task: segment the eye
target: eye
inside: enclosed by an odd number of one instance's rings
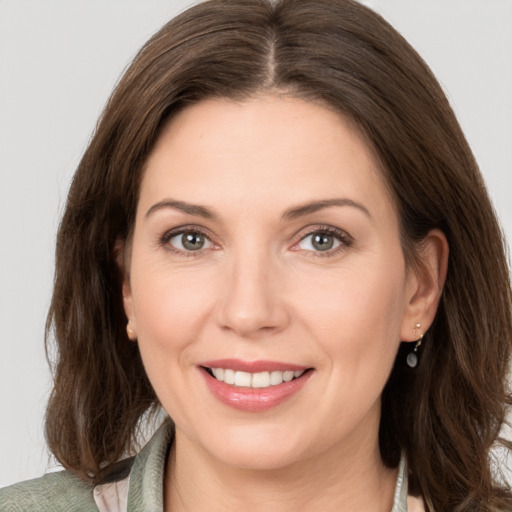
[[[301,240],[298,245],[302,250],[316,251],[325,252],[338,247],[342,244],[335,236],[329,233],[317,232],[308,235]]]
[[[345,233],[339,230],[333,228],[325,229],[326,228],[313,231],[303,237],[295,247],[296,249],[316,253],[325,253],[325,255],[329,255],[339,252],[336,250],[351,246],[352,239]]]
[[[203,249],[211,248],[213,244],[203,233],[191,230],[175,234],[173,234],[167,238],[166,242],[178,251],[189,252],[199,251]]]

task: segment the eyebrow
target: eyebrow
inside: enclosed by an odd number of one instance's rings
[[[203,206],[193,204],[181,201],[169,199],[167,199],[154,204],[150,207],[146,213],[145,217],[148,217],[155,212],[162,209],[169,208],[173,208],[181,211],[187,214],[213,220],[218,218],[218,215],[210,209]]]
[[[314,213],[321,210],[335,206],[342,207],[346,206],[353,207],[358,209],[371,218],[371,214],[365,206],[353,200],[346,198],[337,198],[332,199],[312,201],[286,210],[282,216],[282,220],[291,220]],[[212,210],[206,207],[172,199],[167,199],[156,203],[149,208],[145,216],[147,218],[155,212],[162,209],[171,208],[179,210],[187,214],[201,217],[212,220],[218,219],[218,215]]]
[[[342,207],[347,206],[356,208],[361,211],[371,219],[371,215],[368,209],[360,203],[347,198],[337,198],[333,199],[314,201],[289,209],[283,214],[282,218],[286,220],[292,220],[302,216],[308,215],[324,209],[336,206]]]

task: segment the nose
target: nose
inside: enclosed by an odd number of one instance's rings
[[[226,265],[226,272],[223,276],[223,290],[217,316],[218,325],[224,330],[229,330],[241,337],[253,339],[283,331],[289,323],[290,319],[280,286],[281,281],[276,264],[269,257],[262,254],[258,255],[254,253],[245,257],[233,257],[231,262]]]

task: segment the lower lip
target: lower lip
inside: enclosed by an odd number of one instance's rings
[[[201,370],[207,385],[212,394],[221,402],[235,409],[248,412],[262,412],[270,409],[276,407],[300,391],[312,374],[311,370],[306,372],[298,378],[288,382],[266,388],[236,387],[217,380],[202,368]]]

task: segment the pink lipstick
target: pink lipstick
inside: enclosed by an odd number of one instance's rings
[[[199,368],[211,393],[221,402],[235,409],[250,412],[260,412],[268,410],[279,405],[299,392],[311,376],[313,369],[308,367],[294,364],[271,361],[255,361],[251,362],[234,359],[224,359],[201,362]]]

